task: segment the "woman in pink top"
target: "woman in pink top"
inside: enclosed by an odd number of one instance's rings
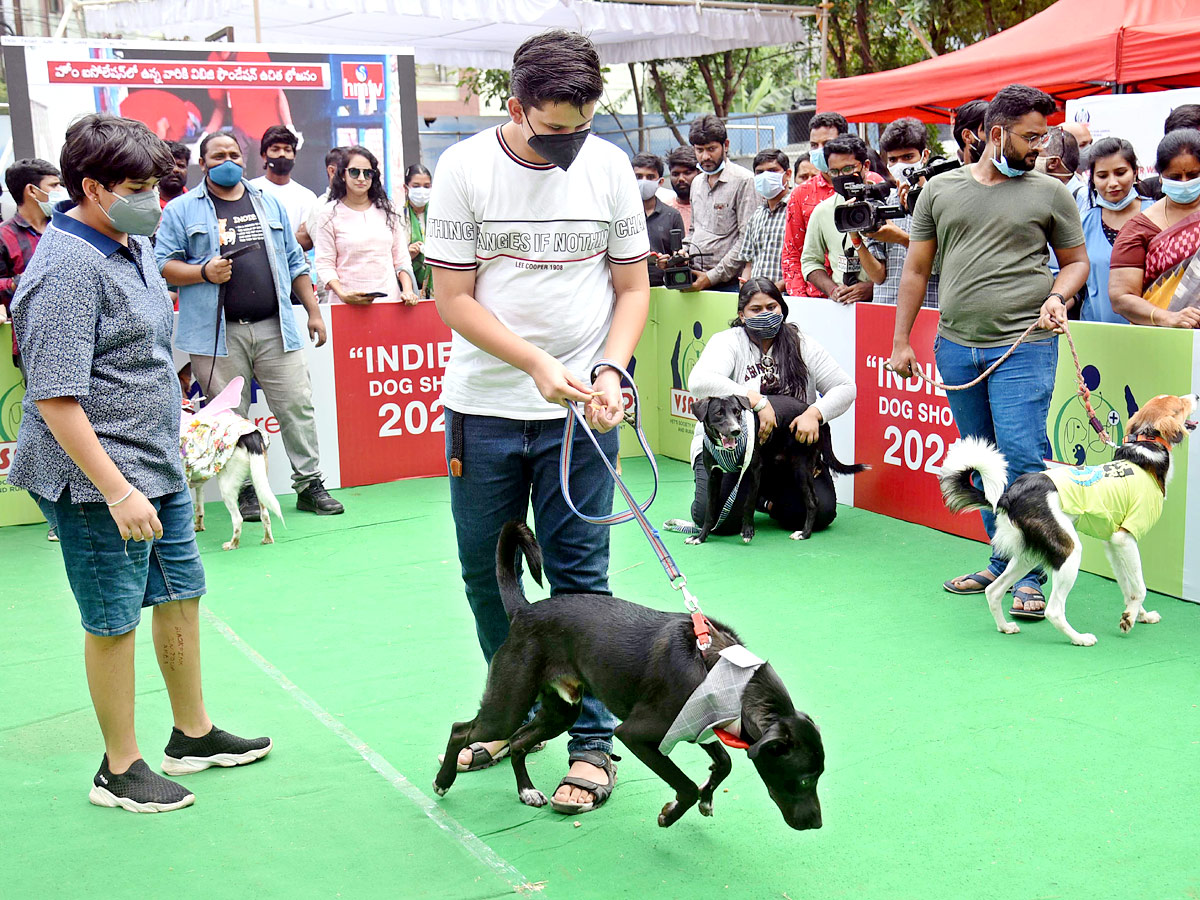
[[[350,147],[332,180],[329,201],[317,215],[314,239],[317,273],[334,297],[343,303],[366,304],[377,298],[391,300],[401,299],[411,306],[418,302],[404,222],[396,212],[384,190],[377,158],[363,146]]]

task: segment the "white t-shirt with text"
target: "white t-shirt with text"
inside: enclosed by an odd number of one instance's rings
[[[499,127],[478,134],[447,149],[439,159],[429,207],[424,254],[432,266],[455,270],[476,270],[474,298],[513,333],[550,353],[586,384],[592,367],[601,357],[612,321],[615,298],[609,264],[643,265],[649,251],[643,204],[627,156],[613,144],[591,135],[568,170],[523,161],[506,145]],[[441,399],[446,407],[460,413],[532,420],[563,418],[566,409],[545,401],[529,375],[476,347],[455,331]]]

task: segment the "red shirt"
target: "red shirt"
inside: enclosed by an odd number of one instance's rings
[[[41,235],[18,211],[9,219],[0,224],[0,303],[9,311],[16,287],[15,278],[24,272],[39,242]],[[18,355],[15,327],[13,330],[12,353],[14,360]]]
[[[823,175],[817,175],[794,188],[789,198],[786,213],[784,241],[782,251],[782,268],[787,296],[825,297],[823,293],[804,279],[801,269],[801,259],[808,223],[813,211],[817,205],[834,194],[833,186]],[[884,179],[872,171],[866,178],[869,183],[879,183]]]

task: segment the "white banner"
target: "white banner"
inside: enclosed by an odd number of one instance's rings
[[[1135,150],[1139,165],[1139,178],[1155,174],[1155,159],[1157,147],[1163,136],[1163,123],[1174,108],[1184,104],[1200,104],[1200,88],[1180,89],[1138,94],[1096,95],[1066,101],[1066,120],[1087,122],[1095,140],[1109,136],[1123,138],[1131,142]]]

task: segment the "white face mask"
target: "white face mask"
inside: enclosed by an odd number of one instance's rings
[[[638,184],[641,197],[645,202],[655,195],[659,187],[658,180],[638,178]]]
[[[910,168],[919,166],[919,163],[898,162],[888,166],[888,170],[897,184],[902,184],[906,182],[905,172]]]
[[[431,188],[427,187],[409,187],[407,190],[409,201],[414,207],[423,208],[428,204],[431,194]]]

